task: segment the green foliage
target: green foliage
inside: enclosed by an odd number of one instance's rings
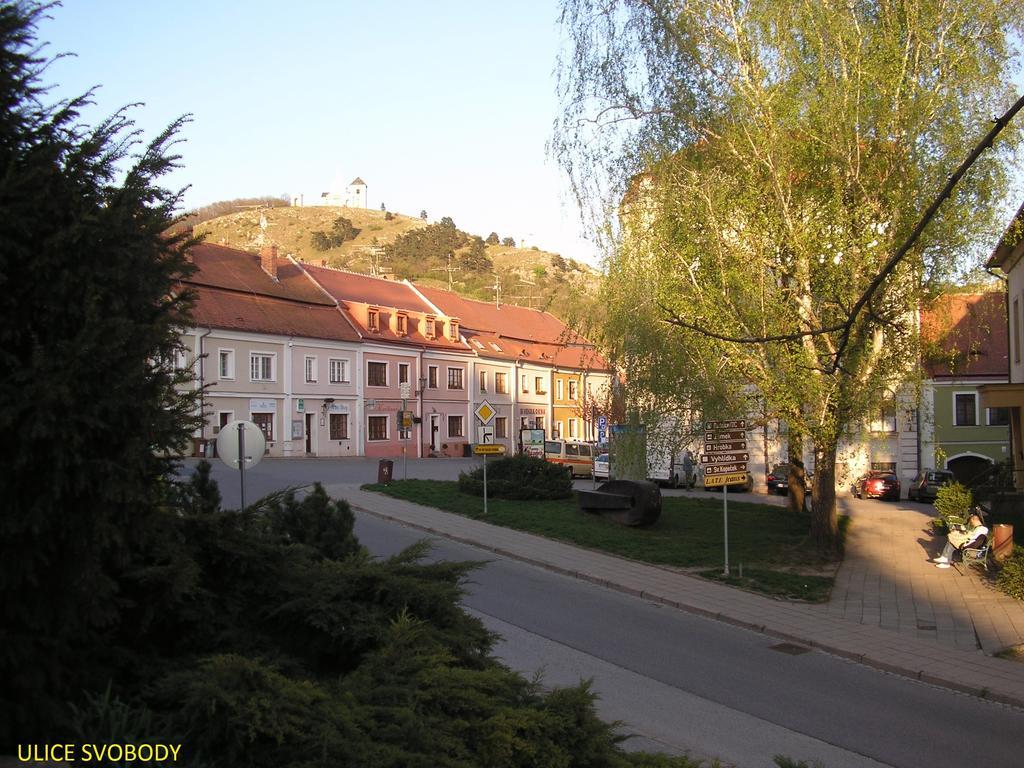
[[[997,585],[1005,594],[1020,600],[1024,600],[1024,547],[1016,546],[1010,556],[1003,561],[997,579]]]
[[[572,481],[565,467],[523,454],[488,462],[488,497],[515,499],[551,499],[570,498],[572,494]],[[483,465],[467,473],[460,473],[458,487],[461,492],[483,496]]]
[[[394,219],[395,218],[393,213],[389,211],[385,211],[385,217],[384,215],[385,221],[390,221]]]
[[[360,232],[347,217],[340,216],[335,219],[329,232],[315,231],[311,233],[311,242],[314,248],[319,251],[325,251],[337,247],[350,240],[354,240]]]
[[[560,68],[564,109],[552,144],[599,236],[611,244],[605,295],[609,318],[604,338],[625,371],[628,400],[711,404],[758,391],[764,407],[734,411],[737,417],[755,412],[784,421],[814,445],[817,482],[811,532],[824,550],[835,545],[835,453],[842,434],[881,404],[888,383],[907,379],[908,360],[918,360],[916,310],[932,286],[962,271],[998,234],[1008,180],[1007,163],[1022,134],[1012,130],[976,162],[909,251],[893,266],[889,265],[951,173],[1016,97],[1006,72],[1021,23],[1020,10],[998,0],[977,0],[966,17],[930,2],[908,15],[901,4],[857,3],[843,5],[786,0],[758,0],[746,3],[564,0],[562,17],[569,43]],[[916,40],[913,66],[905,65],[907,40]]]
[[[300,500],[296,500],[295,491],[288,491],[282,496],[273,498],[263,506],[273,533],[290,542],[311,547],[324,557],[339,560],[356,553],[359,549],[358,542],[353,533],[354,516],[347,502],[331,500],[320,484],[316,483],[311,491]]]
[[[71,716],[70,727],[72,735],[82,742],[99,743],[153,743],[158,735],[152,711],[144,705],[126,703],[112,693],[112,686],[109,682],[101,694],[85,693],[83,702],[78,705],[70,704]]]
[[[191,382],[191,358],[176,368],[180,347],[176,329],[188,325],[189,296],[176,280],[192,270],[183,255],[188,242],[183,235],[164,235],[174,218],[180,195],[158,186],[158,179],[177,164],[169,150],[183,121],[177,121],[147,146],[139,146],[128,112],[122,110],[90,127],[77,122],[92,93],[50,107],[41,77],[47,64],[38,54],[35,26],[45,17],[45,7],[21,2],[0,4],[0,256],[0,425],[12,438],[0,450],[5,473],[3,512],[0,516],[0,624],[4,629],[0,664],[0,751],[16,736],[23,741],[52,737],[45,728],[62,721],[60,695],[83,678],[80,652],[119,620],[117,567],[147,534],[162,502],[164,479],[196,423],[194,399],[177,395],[176,388]]]
[[[493,263],[487,254],[485,242],[479,237],[475,236],[471,238],[468,249],[460,253],[460,264],[469,271],[490,274],[493,270]]]
[[[795,760],[787,756],[777,755],[772,759],[778,768],[825,768],[822,762],[816,760],[813,764],[803,760]]]
[[[515,238],[508,236],[510,237],[505,237],[502,241],[502,245],[508,247],[515,247]]]
[[[940,487],[936,493],[935,507],[947,529],[951,529],[954,524],[963,524],[966,520],[969,512],[973,505],[972,491],[957,481]]]
[[[491,232],[488,236],[485,241],[487,245],[499,245],[499,235],[495,232]]]

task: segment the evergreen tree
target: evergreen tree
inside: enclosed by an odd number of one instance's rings
[[[499,245],[499,235],[495,232],[491,232],[488,236],[485,241],[487,245]]]
[[[180,196],[158,186],[156,180],[175,165],[176,157],[167,153],[182,122],[177,121],[140,152],[125,109],[90,129],[77,121],[92,93],[49,107],[40,78],[48,62],[39,56],[35,30],[47,6],[7,2],[0,4],[0,314],[0,426],[9,437],[0,449],[5,485],[0,524],[0,742],[0,753],[17,737],[23,741],[44,738],[65,693],[73,687],[81,651],[119,617],[113,571],[146,532],[163,499],[165,478],[173,464],[170,456],[187,443],[195,404],[175,393],[192,375],[174,364],[181,354],[175,327],[184,324],[188,297],[175,289],[175,277],[188,273],[184,235],[166,235]]]

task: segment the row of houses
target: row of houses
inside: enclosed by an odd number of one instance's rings
[[[575,440],[593,440],[610,401],[611,369],[592,344],[549,313],[522,307],[474,301],[451,292],[309,264],[280,256],[275,245],[267,245],[258,254],[202,243],[190,251],[196,271],[180,285],[194,294],[193,327],[181,331],[185,358],[178,364],[193,367],[206,423],[194,436],[194,453],[204,455],[224,424],[236,419],[250,419],[262,429],[272,456],[464,456],[479,439],[477,410],[485,401],[493,408],[493,441],[516,452],[522,429],[543,430],[546,435]]]

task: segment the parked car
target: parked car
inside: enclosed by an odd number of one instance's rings
[[[596,480],[610,480],[610,461],[608,452],[604,452],[595,456],[593,464],[593,478]]]
[[[890,472],[878,471],[870,471],[857,480],[854,487],[854,494],[859,498],[874,498],[890,500],[900,500],[901,484],[896,475]]]
[[[907,495],[908,499],[925,502],[934,502],[939,488],[955,481],[953,473],[946,470],[925,469],[919,472],[909,486]]]
[[[781,464],[776,464],[766,478],[767,491],[769,494],[776,493],[783,495],[788,494],[788,481],[790,469],[790,463],[783,463]],[[809,492],[811,489],[813,473],[805,470],[805,490]]]

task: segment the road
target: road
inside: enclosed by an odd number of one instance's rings
[[[639,734],[636,747],[692,754],[747,768],[771,767],[775,753],[833,768],[887,765],[911,768],[982,764],[995,768],[1021,765],[1024,746],[1024,711],[877,671],[815,650],[791,655],[772,638],[667,608],[450,541],[437,540],[432,556],[439,559],[486,560],[488,564],[474,573],[464,605],[504,638],[495,651],[508,665],[530,676],[541,669],[545,685],[571,684],[592,677],[603,718],[623,721],[627,732]],[[375,555],[386,556],[422,538],[422,533],[366,514],[358,514],[356,533]],[[305,462],[265,462],[250,473],[253,486],[279,487],[282,471],[296,484],[310,481],[325,468]],[[348,462],[323,479],[334,483],[375,479],[376,462]],[[452,477],[469,463],[465,460],[431,461],[410,471]],[[219,479],[229,500],[226,471]]]

